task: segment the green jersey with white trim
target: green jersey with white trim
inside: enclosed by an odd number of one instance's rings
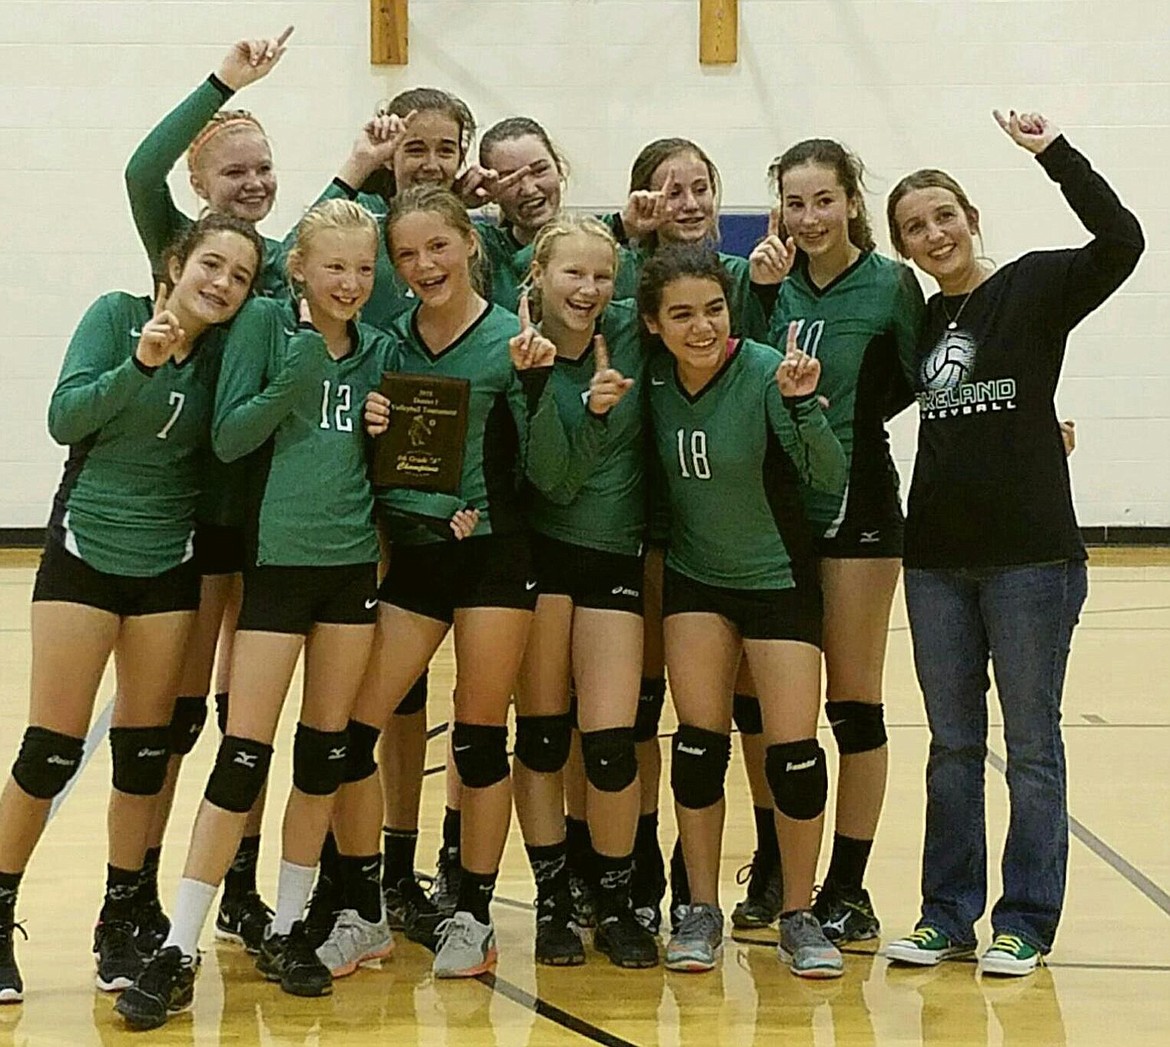
[[[199,491],[201,453],[208,443],[212,404],[224,333],[219,327],[207,331],[180,365],[171,360],[152,370],[134,359],[142,328],[154,315],[151,299],[113,291],[99,298],[86,312],[70,341],[49,406],[48,425],[52,439],[71,448],[50,518],[50,534],[69,551],[100,572],[133,577],[154,577],[185,562],[192,554],[191,539]]]
[[[739,589],[779,589],[794,585],[791,563],[810,555],[810,536],[798,494],[801,481],[838,495],[846,480],[845,456],[816,398],[782,399],[775,378],[782,356],[772,347],[744,340],[702,390],[689,395],[678,378],[673,357],[666,352],[654,353],[647,367],[651,418],[656,448],[665,475],[671,522],[666,565],[704,584]]]
[[[635,382],[633,388],[604,416],[604,441],[578,447],[563,482],[547,492],[535,491],[529,519],[534,530],[565,542],[626,555],[638,555],[642,545],[646,501],[643,480],[645,456],[644,431],[644,385],[645,353],[640,340],[638,315],[634,302],[611,302],[597,325],[608,346],[611,367]],[[550,381],[565,428],[572,430],[586,422],[589,387],[596,367],[592,347],[577,361],[558,356]]]
[[[322,336],[309,325],[299,325],[291,301],[255,299],[246,304],[232,326],[224,351],[212,432],[215,453],[228,463],[259,451],[252,465],[251,554],[256,565],[329,566],[374,562],[380,555],[373,520],[373,492],[368,478],[362,413],[367,393],[378,386],[382,373],[393,366],[398,349],[390,337],[363,324],[350,324],[351,352],[339,360],[329,356]]]

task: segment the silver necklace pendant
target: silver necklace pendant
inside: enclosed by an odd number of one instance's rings
[[[947,328],[949,330],[955,330],[957,327],[957,321],[953,320],[948,323]]]

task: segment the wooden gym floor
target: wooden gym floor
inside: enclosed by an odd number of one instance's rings
[[[721,965],[708,975],[681,975],[657,970],[620,972],[594,952],[583,969],[535,968],[531,958],[533,889],[517,830],[507,850],[494,911],[503,955],[494,979],[436,984],[423,948],[401,940],[392,960],[339,982],[331,999],[305,1001],[284,995],[263,981],[240,950],[214,943],[209,931],[194,1009],[155,1033],[131,1037],[113,1015],[110,998],[94,990],[90,938],[102,891],[109,756],[100,743],[48,828],[22,888],[20,910],[30,937],[17,945],[27,987],[24,1005],[0,1007],[0,1045],[164,1043],[268,1045],[387,1044],[399,1047],[632,1044],[658,1047],[888,1045],[1051,1047],[1123,1040],[1129,1046],[1170,1044],[1170,783],[1165,746],[1170,739],[1170,554],[1155,549],[1094,554],[1089,601],[1075,640],[1064,704],[1073,833],[1066,914],[1050,965],[1024,981],[979,979],[972,964],[950,964],[934,970],[896,970],[870,952],[849,953],[843,980],[811,984],[790,976],[767,945],[726,942]],[[908,932],[916,916],[927,730],[913,674],[904,610],[899,602],[891,629],[886,701],[891,750],[890,793],[867,880],[887,934]],[[36,556],[28,553],[0,553],[0,759],[7,768],[24,726],[29,649],[27,608]],[[186,766],[163,863],[163,902],[168,905],[215,745],[209,729]],[[738,754],[729,781],[730,808],[724,855],[723,904],[728,912],[740,895],[734,876],[753,851],[750,808]],[[281,800],[288,784],[290,705],[279,744],[260,875],[266,896],[274,895]],[[435,853],[443,799],[442,741],[432,740],[419,856],[426,867]],[[1001,739],[993,726],[988,778],[990,850],[997,855],[1004,835],[1006,802]],[[431,724],[444,721],[452,667],[446,646],[432,674]],[[664,788],[663,846],[674,839],[669,799]],[[113,689],[108,678],[98,705],[99,714]]]

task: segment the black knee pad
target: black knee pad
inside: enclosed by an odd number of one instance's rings
[[[228,812],[245,813],[251,809],[263,788],[273,753],[272,746],[256,740],[226,735],[221,740],[214,767],[203,796],[210,803]]]
[[[348,731],[321,731],[298,722],[294,738],[293,765],[293,785],[307,795],[326,796],[336,792],[344,778],[347,763]]]
[[[350,718],[347,728],[348,746],[345,770],[343,781],[347,783],[361,781],[373,775],[377,770],[375,755],[375,748],[381,731],[377,728]]]
[[[229,696],[229,692],[218,692],[214,695],[216,708],[216,722],[221,735],[227,735],[227,725]]]
[[[680,724],[673,740],[671,771],[671,786],[674,797],[681,806],[690,809],[702,809],[718,802],[724,795],[725,779],[730,759],[731,743],[729,735],[711,731],[685,724]]]
[[[109,731],[113,770],[113,787],[120,792],[140,796],[153,796],[158,794],[165,780],[170,752],[169,743],[171,729],[169,724],[152,727],[111,727]]]
[[[824,812],[828,789],[825,753],[814,737],[794,742],[771,745],[766,750],[765,771],[777,809],[783,814],[796,820],[810,820]]]
[[[26,730],[11,773],[18,786],[27,794],[37,799],[48,800],[59,794],[79,768],[84,748],[84,740],[37,726],[30,726]]]
[[[597,789],[604,792],[617,793],[629,787],[637,779],[636,745],[633,727],[619,727],[581,733],[582,755],[587,781]]]
[[[856,754],[878,749],[888,743],[884,720],[884,708],[882,704],[856,701],[832,701],[827,704],[827,714],[840,755]]]
[[[181,696],[176,699],[170,726],[169,746],[171,754],[185,756],[191,752],[204,726],[208,713],[206,696]]]
[[[472,788],[486,788],[506,779],[509,774],[507,747],[507,727],[501,726],[470,724],[456,721],[452,730],[452,750],[455,765],[463,785]]]
[[[733,722],[742,735],[759,735],[763,733],[762,711],[759,698],[755,696],[739,693],[733,695]]]
[[[514,749],[514,756],[528,769],[537,773],[551,774],[562,770],[568,758],[572,739],[572,721],[569,713],[549,716],[517,716]]]
[[[634,739],[637,744],[657,739],[664,701],[666,682],[664,678],[647,678],[642,678],[634,728]]]
[[[403,716],[414,715],[423,711],[426,707],[428,692],[428,674],[426,671],[418,678],[394,710],[394,715]]]

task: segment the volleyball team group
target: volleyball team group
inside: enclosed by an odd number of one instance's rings
[[[1003,713],[1011,810],[992,940],[978,958],[984,974],[1027,975],[1052,947],[1063,903],[1068,825],[1059,704],[1071,638],[1086,591],[1085,561],[1053,399],[1069,332],[1122,284],[1144,250],[1140,225],[1080,152],[1040,113],[994,114],[1003,130],[1057,186],[1091,238],[1077,249],[1036,251],[996,268],[982,256],[980,213],[950,174],[925,168],[900,179],[886,203],[892,247],[938,287],[927,302],[910,266],[875,252],[859,159],[832,139],[798,141],[768,168],[776,199],[766,235],[746,259],[718,252],[719,170],[699,145],[680,137],[651,141],[634,160],[625,208],[601,219],[563,211],[568,166],[543,126],[524,116],[501,120],[479,138],[467,105],[444,90],[413,88],[378,107],[335,177],[282,244],[255,231],[274,206],[276,180],[269,142],[254,115],[224,106],[281,61],[292,28],[272,40],[244,41],[144,139],[125,169],[132,213],[156,280],[152,297],[111,291],[89,307],[70,342],[49,407],[49,433],[69,450],[33,592],[30,721],[0,800],[0,1002],[23,999],[14,945],[20,879],[58,796],[77,770],[102,673],[115,656],[107,889],[93,938],[98,981],[131,1029],[153,1029],[192,1003],[202,931],[222,883],[215,933],[256,953],[259,972],[291,994],[320,997],[362,964],[391,954],[394,929],[433,950],[436,977],[474,977],[498,959],[490,905],[514,804],[536,885],[534,958],[544,965],[595,963],[585,943],[620,967],[707,971],[718,963],[725,925],[718,880],[733,724],[742,744],[758,838],[735,928],[779,927],[778,958],[800,977],[839,977],[844,943],[878,938],[880,924],[864,882],[888,773],[881,681],[891,604],[901,574],[930,731],[920,921],[886,948],[892,962],[925,965],[972,956],[987,899],[984,770],[990,661]],[[378,389],[388,372],[461,382],[468,419],[457,491],[375,487],[368,465],[378,437],[404,417]],[[434,878],[415,873],[427,733],[427,665],[452,629],[456,667],[441,848]],[[159,904],[158,860],[178,774],[203,726],[212,693],[221,736],[172,906]],[[279,713],[302,654],[304,671],[274,910],[255,887],[261,817]],[[922,423],[905,519],[884,424],[916,401]],[[668,766],[679,835],[668,860],[659,841],[660,721],[667,677],[677,719]],[[815,887],[829,781],[817,730],[823,668],[838,769],[829,872]],[[184,155],[203,216],[193,222],[174,206],[166,176]],[[658,937],[669,882],[669,941]],[[470,217],[490,204],[499,221]]]

